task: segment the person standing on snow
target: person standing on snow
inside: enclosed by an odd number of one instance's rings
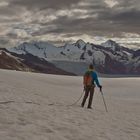
[[[89,96],[89,100],[87,108],[90,109],[92,109],[91,105],[92,107],[92,103],[94,92],[95,84],[95,82],[98,87],[99,87],[100,91],[102,90],[102,86],[100,84],[98,80],[98,76],[97,76],[96,72],[95,72],[92,64],[90,64],[89,67],[88,71],[85,72],[84,76],[84,80],[83,81],[85,93],[81,106],[84,107],[84,105],[88,96]],[[90,96],[89,94],[90,92]]]

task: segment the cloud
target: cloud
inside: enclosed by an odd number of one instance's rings
[[[97,36],[97,38],[103,37],[105,38],[118,38],[122,37],[127,38],[124,34],[130,33],[131,34],[140,34],[140,1],[138,0],[78,0],[20,0],[4,0],[0,2],[0,29],[4,28],[0,34],[0,35],[4,35],[8,38],[17,41],[17,40],[30,39],[36,38],[41,39],[41,38],[45,39],[45,38],[52,41],[54,38],[54,42],[58,42],[58,38],[62,43],[64,39],[67,41],[70,40],[74,40],[82,37],[82,39],[91,40]]]
[[[4,7],[9,5],[9,3],[5,1],[1,1],[0,6],[0,7]]]
[[[118,5],[118,1],[114,0],[105,0],[104,2],[111,8],[112,8],[117,5]]]
[[[30,34],[27,34],[29,33],[24,30],[20,29],[13,29],[15,30],[11,30],[11,31],[7,33],[7,37],[8,36],[11,38],[16,38],[14,39],[23,38],[30,38],[31,37]]]
[[[47,8],[52,9],[50,8],[55,9],[60,9],[65,7],[69,7],[73,4],[75,4],[79,2],[80,1],[82,0],[75,0],[77,1],[73,0],[12,0],[9,2],[13,5],[25,6],[26,7],[30,9],[30,8],[43,10],[45,9],[49,9]]]

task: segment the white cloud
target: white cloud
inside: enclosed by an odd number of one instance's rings
[[[19,29],[11,29],[13,30],[9,31],[9,34],[13,34],[13,35],[18,36],[16,37],[21,39],[22,38],[30,38],[32,36],[28,34],[25,30]]]
[[[118,1],[114,0],[105,0],[104,2],[111,8],[117,5],[118,3]]]
[[[60,16],[66,16],[70,18],[73,17],[77,18],[80,17],[84,16],[83,17],[85,16],[89,16],[88,13],[89,12],[85,9],[78,9],[74,8],[76,9],[69,9],[57,10],[55,13],[55,14],[57,17]],[[76,16],[75,17],[75,15],[76,15]]]
[[[134,33],[127,33],[123,32],[122,35],[123,36],[127,38],[140,38],[140,34]]]

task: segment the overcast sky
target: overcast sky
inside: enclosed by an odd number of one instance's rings
[[[55,44],[62,44],[68,41],[74,41],[78,39],[82,39],[87,42],[98,43],[103,42],[110,38],[122,43],[124,42],[130,44],[140,44],[140,0],[0,0],[0,41],[3,45],[22,41],[35,40],[46,40]]]

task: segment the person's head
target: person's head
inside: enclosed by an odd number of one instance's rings
[[[89,65],[89,70],[94,70],[94,68],[92,64]]]

